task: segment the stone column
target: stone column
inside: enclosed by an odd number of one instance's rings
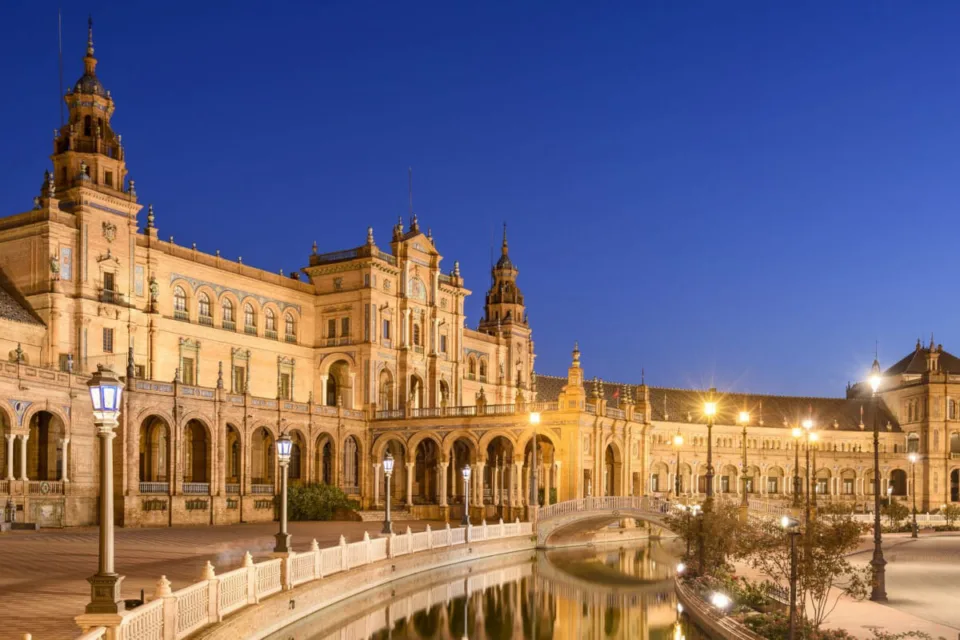
[[[545,496],[544,501],[544,506],[548,506],[551,504],[550,499],[551,491],[551,487],[552,465],[547,465],[544,474],[544,484],[543,482]]]
[[[475,500],[474,504],[479,507],[482,507],[484,503],[484,473],[485,465],[482,461],[476,463],[474,466],[474,474],[476,477],[476,484]]]
[[[411,462],[406,462],[406,503],[408,508],[412,507],[413,503],[412,488],[415,463]]]
[[[70,438],[64,438],[60,440],[62,447],[63,454],[62,465],[62,481],[66,483],[69,482],[69,476],[68,472],[69,464],[69,448]]]
[[[561,479],[562,475],[561,468],[561,461],[555,460],[553,464],[554,471],[555,475],[555,480],[554,484],[556,489],[558,502],[564,500],[561,491]]]
[[[500,506],[499,485],[499,463],[495,466],[491,467],[492,477],[491,487],[492,489],[492,502],[494,506]]]
[[[378,462],[373,464],[374,470],[373,480],[374,484],[373,490],[374,496],[374,505],[379,507],[380,503],[380,470],[381,464]]]
[[[15,436],[12,434],[5,434],[7,453],[7,471],[6,480],[14,480],[14,440]]]
[[[526,497],[524,471],[524,464],[521,460],[515,463],[516,475],[515,498],[515,507],[523,507],[526,503]]]
[[[445,461],[439,463],[440,471],[439,504],[440,507],[447,507],[448,505],[447,489],[448,479],[447,471],[449,463]]]
[[[403,316],[402,337],[401,348],[405,348],[409,345],[410,341],[409,335],[411,331],[410,317],[411,311],[409,308],[403,310]]]
[[[21,444],[20,452],[21,468],[21,480],[25,482],[28,481],[27,468],[27,443],[29,438],[29,434],[20,434]]]
[[[327,404],[327,400],[326,396],[327,392],[327,387],[328,375],[320,375],[320,399],[319,404],[326,406]]]

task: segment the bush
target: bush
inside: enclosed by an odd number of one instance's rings
[[[945,519],[947,526],[952,528],[960,517],[960,505],[954,504],[949,504],[940,510]]]
[[[359,503],[350,499],[339,487],[323,484],[297,484],[288,486],[288,518],[293,521],[325,521],[332,520],[337,511],[343,509],[355,510],[359,508]]]
[[[769,613],[749,615],[743,618],[742,623],[757,634],[769,640],[787,640],[789,632],[789,613],[773,612]],[[817,631],[809,624],[798,618],[796,622],[797,636],[814,640],[853,640],[857,637],[844,630],[832,629],[824,629]]]

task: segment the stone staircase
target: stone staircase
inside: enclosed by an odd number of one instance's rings
[[[385,515],[385,509],[377,510],[364,510],[358,512],[363,522],[383,522]],[[395,507],[391,507],[391,521],[410,521],[418,519],[407,509]]]

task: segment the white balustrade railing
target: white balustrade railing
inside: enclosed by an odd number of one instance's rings
[[[139,482],[139,492],[142,494],[169,494],[169,482]]]
[[[171,591],[169,581],[162,577],[152,600],[128,612],[117,627],[99,628],[87,632],[76,640],[97,640],[108,637],[118,637],[124,640],[182,640],[203,627],[220,621],[225,616],[279,592],[341,572],[407,554],[474,542],[532,535],[532,524],[519,522],[505,523],[501,520],[496,524],[452,528],[447,524],[445,528],[414,533],[408,527],[404,533],[374,538],[365,533],[362,540],[348,544],[342,535],[338,545],[321,550],[315,540],[309,551],[254,563],[250,553],[245,554],[243,566],[217,576],[213,565],[208,562],[200,581],[177,591]]]
[[[210,491],[210,484],[201,482],[183,482],[183,494],[205,495],[209,495]]]
[[[670,504],[667,500],[653,496],[601,496],[576,499],[556,503],[540,509],[538,519],[544,520],[561,516],[571,513],[590,511],[621,511],[626,509],[655,514],[662,514],[667,512]]]

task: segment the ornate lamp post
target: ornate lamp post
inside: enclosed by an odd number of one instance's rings
[[[808,525],[812,515],[811,508],[811,471],[810,466],[811,432],[814,426],[813,419],[807,418],[802,421],[802,426],[804,430],[806,446],[805,447],[806,480],[805,503],[805,523]]]
[[[713,485],[714,473],[712,451],[713,447],[712,430],[717,409],[717,403],[714,398],[715,392],[715,388],[710,388],[708,399],[704,404],[703,412],[706,417],[707,421],[708,440],[707,445],[706,493],[706,498],[704,509],[706,512],[710,508],[713,496]]]
[[[540,422],[540,412],[531,412],[529,415],[529,421],[532,426],[534,431],[532,443],[532,461],[530,491],[530,500],[529,505],[533,507],[539,507],[538,466],[538,456],[537,429]]]
[[[878,392],[881,381],[881,374],[878,360],[874,359],[869,380],[872,390],[873,423],[874,465],[874,552],[870,563],[873,569],[873,586],[871,596],[872,601],[886,602],[887,598],[885,587],[885,561],[882,550],[882,538],[880,516],[881,497],[880,490],[879,455],[879,426],[878,417],[879,407]]]
[[[794,440],[795,459],[793,485],[793,500],[792,505],[795,509],[799,509],[800,505],[801,481],[799,473],[799,454],[800,440],[803,435],[803,431],[798,427],[792,428],[792,436]]]
[[[466,527],[469,523],[469,496],[470,498],[469,489],[469,483],[471,475],[471,469],[470,469],[469,463],[464,465],[462,472],[464,483],[464,507],[461,524]]]
[[[747,449],[747,426],[750,420],[750,413],[747,411],[740,411],[738,417],[738,421],[742,426],[742,468],[741,472],[742,482],[742,493],[741,508],[745,515],[749,507],[748,496],[748,479],[746,474],[748,470]]]
[[[678,429],[677,433],[673,438],[673,444],[676,450],[676,462],[675,485],[675,494],[678,499],[680,496],[682,484],[680,472],[680,450],[683,444],[684,440]]]
[[[917,538],[918,536],[917,511],[916,502],[916,494],[917,490],[916,485],[916,463],[918,460],[918,453],[910,453],[908,457],[911,464],[913,504],[912,505],[912,515],[913,519],[912,538]]]
[[[808,432],[808,439],[812,444],[812,467],[811,471],[812,477],[812,493],[811,498],[813,511],[816,511],[818,489],[817,468],[817,456],[819,435],[815,432]]]
[[[87,579],[91,586],[91,601],[86,607],[86,613],[118,613],[124,610],[124,603],[120,596],[120,587],[123,577],[116,573],[114,567],[114,492],[113,445],[120,407],[120,401],[124,385],[110,368],[99,365],[88,384],[93,408],[93,417],[100,443],[100,500],[99,563],[97,573]]]
[[[392,454],[388,451],[385,456],[383,464],[385,480],[385,488],[386,502],[384,524],[382,534],[392,534],[391,507],[391,478],[394,466],[394,460]]]
[[[292,441],[287,434],[281,433],[277,440],[276,447],[278,460],[281,472],[280,531],[275,535],[276,543],[274,553],[288,553],[292,550],[290,541],[291,537],[287,530],[288,518],[287,514],[288,498],[287,494],[288,468],[292,450]]]
[[[790,537],[791,553],[790,578],[789,627],[789,640],[795,640],[796,636],[796,629],[797,607],[796,601],[797,591],[797,562],[796,539],[799,534],[799,521],[793,518],[786,516],[782,516],[780,525]]]

